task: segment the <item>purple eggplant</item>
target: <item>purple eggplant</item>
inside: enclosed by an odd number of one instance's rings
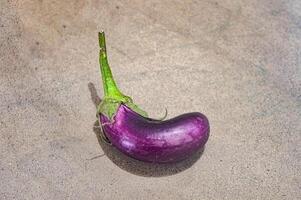
[[[107,59],[105,40],[104,32],[99,32],[100,57],[99,58],[105,96],[98,107],[98,112],[99,122],[102,128],[103,137],[107,139],[110,143],[122,152],[133,158],[143,161],[157,163],[167,163],[180,161],[190,156],[202,148],[208,140],[210,131],[208,119],[203,114],[196,112],[184,114],[168,120],[158,120],[149,118],[147,113],[134,104],[131,98],[120,92],[113,78]]]

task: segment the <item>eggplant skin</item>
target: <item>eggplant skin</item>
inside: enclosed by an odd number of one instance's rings
[[[153,120],[142,116],[133,111],[125,105],[121,104],[118,109],[117,112],[112,121],[102,114],[99,115],[100,124],[102,124],[104,133],[114,146],[122,152],[133,158],[143,161],[157,163],[170,163],[180,161],[187,158],[200,149],[203,148],[209,137],[210,128],[208,120],[205,115],[197,112],[184,114],[168,120],[162,121]]]

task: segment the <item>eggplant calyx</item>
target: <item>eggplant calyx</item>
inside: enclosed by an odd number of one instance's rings
[[[121,103],[125,104],[126,105],[131,109],[141,115],[145,117],[147,117],[147,113],[141,109],[135,104],[133,102],[132,98],[123,94],[119,89],[116,84],[111,71],[110,67],[108,63],[106,48],[105,35],[103,31],[98,33],[100,51],[99,54],[99,59],[101,75],[103,84],[104,92],[104,97],[100,104],[98,105],[97,114],[103,114],[111,120],[115,115]]]

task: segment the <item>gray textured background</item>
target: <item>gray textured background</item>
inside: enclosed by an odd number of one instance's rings
[[[31,0],[13,1],[0,0],[0,157],[0,199],[105,199],[162,199],[188,200],[193,199],[242,199],[301,199],[300,145],[301,120],[301,0],[229,0],[143,1],[139,0],[123,1],[70,1]],[[97,31],[106,30],[109,59],[114,75],[122,90],[131,97],[154,117],[163,116],[165,106],[169,111],[169,117],[192,111],[201,111],[207,115],[211,123],[211,135],[204,152],[200,152],[190,159],[175,165],[149,165],[127,158],[111,147],[97,141],[98,130],[94,128],[97,96],[103,96],[99,73]]]

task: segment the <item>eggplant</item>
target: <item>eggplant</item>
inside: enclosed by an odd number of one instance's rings
[[[105,36],[104,32],[99,32],[99,39],[100,52],[99,56],[100,68],[104,91],[104,97],[98,107],[97,115],[102,129],[103,138],[104,138],[119,150],[125,154],[131,157],[142,161],[156,163],[168,163],[177,162],[187,158],[199,150],[203,148],[209,137],[210,128],[208,118],[199,112],[187,113],[168,120],[158,120],[149,118],[146,112],[133,103],[132,98],[123,94],[117,86],[113,78],[111,70],[108,63],[106,48]]]

